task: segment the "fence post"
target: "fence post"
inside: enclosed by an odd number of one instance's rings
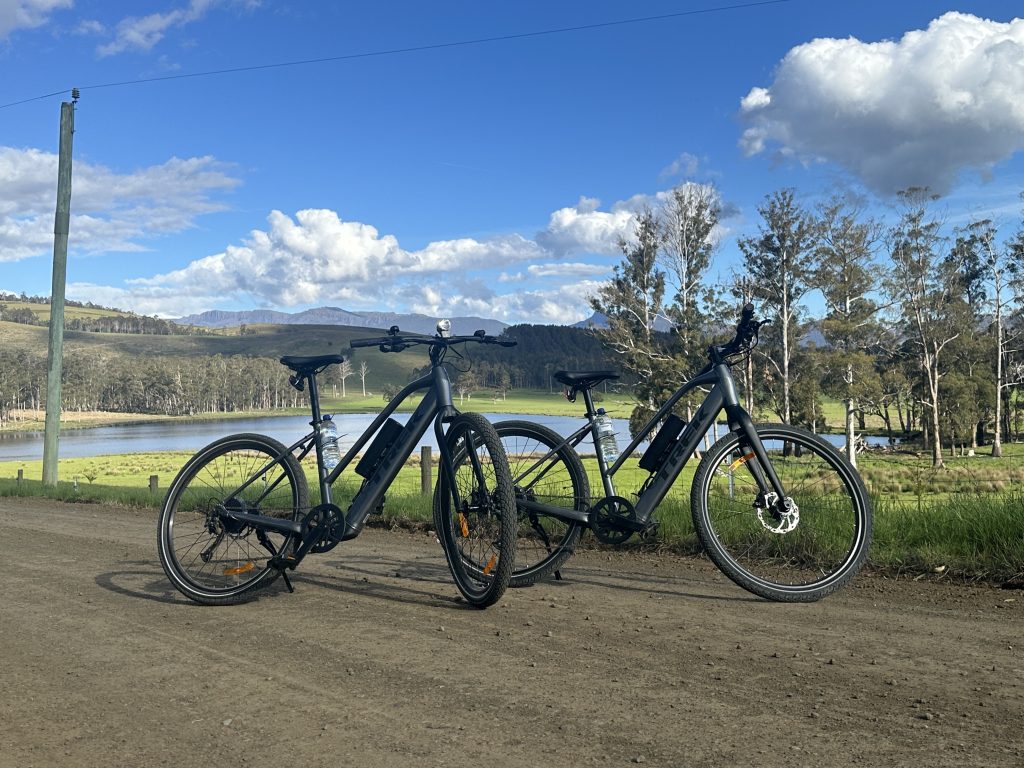
[[[432,477],[431,454],[431,450],[430,446],[421,446],[421,490],[424,495],[429,495],[432,490]]]
[[[17,474],[17,485],[21,487],[24,477],[24,469],[18,469]]]
[[[149,489],[151,493],[157,493],[158,489],[158,475],[151,475],[149,478]]]

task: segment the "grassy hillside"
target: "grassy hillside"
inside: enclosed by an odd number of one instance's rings
[[[103,317],[129,317],[130,313],[114,309],[95,307],[82,307],[65,305],[65,316],[67,320],[78,319],[91,319]],[[26,309],[32,312],[40,322],[48,322],[50,313],[50,304],[17,300],[0,300],[0,304],[4,305],[7,311],[13,311],[21,309]]]
[[[342,326],[267,325],[263,326],[247,326],[244,336],[237,332],[199,336],[166,336],[65,331],[65,353],[115,354],[136,357],[236,355],[276,358],[285,355],[345,354],[351,359],[356,373],[347,381],[350,389],[359,388],[358,365],[364,360],[368,365],[367,386],[378,391],[384,383],[403,383],[409,380],[413,369],[427,365],[426,350],[413,348],[398,354],[384,354],[374,349],[351,350],[348,343],[353,339],[383,335],[370,329]],[[0,321],[0,344],[10,347],[26,347],[36,350],[46,350],[48,345],[48,328]]]

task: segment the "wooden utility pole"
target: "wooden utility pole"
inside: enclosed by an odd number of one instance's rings
[[[72,89],[72,102],[62,102],[61,109],[57,195],[54,235],[52,287],[50,304],[48,366],[42,481],[44,485],[56,486],[58,478],[58,454],[61,406],[61,391],[65,290],[72,173],[72,146],[74,127],[74,111],[78,96],[78,89]]]

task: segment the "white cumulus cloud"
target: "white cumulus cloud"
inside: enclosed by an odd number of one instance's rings
[[[225,205],[213,197],[218,193],[232,189],[240,182],[229,174],[229,167],[209,156],[185,159],[173,158],[164,163],[125,173],[116,172],[104,166],[81,161],[75,163],[71,206],[70,247],[75,253],[143,251],[145,240],[193,227],[197,216],[225,209]],[[53,245],[53,219],[56,202],[57,155],[36,149],[22,149],[0,146],[0,261],[14,261],[51,252]]]
[[[632,221],[635,210],[628,205],[618,204],[610,211],[599,211],[600,201],[582,196],[576,206],[563,208],[552,213],[547,227],[536,235],[536,242],[547,250],[560,256],[578,253],[594,253],[611,254],[619,252],[618,243],[620,239],[629,237],[632,232]]]
[[[855,39],[817,39],[792,49],[779,64],[772,85],[752,88],[740,103],[740,117],[747,125],[740,144],[749,155],[771,148],[803,162],[828,161],[846,168],[873,190],[886,195],[909,186],[927,186],[940,193],[948,192],[963,170],[973,169],[987,175],[993,166],[1024,147],[1024,19],[999,22],[952,11],[932,21],[927,29],[908,32],[897,41],[865,42]]]
[[[268,216],[266,229],[254,229],[240,245],[229,245],[223,252],[197,259],[181,269],[132,282],[141,289],[163,288],[191,296],[201,293],[252,300],[271,305],[288,307],[348,299],[363,305],[392,297],[395,291],[413,289],[416,304],[424,308],[443,302],[452,304],[451,287],[458,283],[460,308],[494,316],[486,306],[495,298],[488,283],[507,281],[508,275],[485,279],[478,276],[485,271],[526,265],[525,276],[559,283],[590,278],[608,269],[580,263],[558,263],[559,254],[546,249],[543,243],[512,233],[480,240],[469,238],[435,241],[415,250],[402,247],[395,235],[383,234],[369,224],[343,220],[335,211],[324,209],[298,210],[294,218],[276,210]],[[576,228],[577,240],[564,232],[558,244],[570,250],[608,251],[616,247],[585,227]],[[597,222],[602,218],[621,220],[621,224],[604,226],[606,238],[625,233],[630,213],[600,214],[595,205],[583,215]]]
[[[415,249],[403,246],[395,236],[363,222],[345,220],[330,209],[305,209],[290,215],[274,209],[263,226],[217,253],[193,260],[179,269],[130,280],[121,288],[79,284],[71,296],[174,318],[205,309],[252,305],[291,308],[329,303],[356,309],[407,309],[437,316],[474,314],[512,322],[571,323],[589,316],[588,298],[611,271],[609,256],[620,256],[619,239],[632,237],[634,211],[662,203],[667,193],[635,196],[602,211],[597,200],[582,198],[578,205],[552,214],[550,225],[533,239],[512,232],[482,239],[466,238],[434,241]],[[133,182],[96,184],[105,189],[132,190]],[[174,187],[173,178],[157,185],[171,191]]]
[[[107,57],[129,51],[148,52],[163,40],[169,30],[186,26],[200,20],[214,7],[227,4],[251,8],[259,6],[259,0],[192,0],[187,5],[174,8],[165,12],[156,12],[141,16],[133,16],[125,17],[116,24],[113,31],[113,39],[97,48],[97,52],[100,57]],[[103,31],[93,28],[89,31]]]
[[[41,26],[47,23],[52,12],[56,10],[71,8],[74,0],[0,0],[0,40],[6,39],[13,30],[20,28],[32,28]]]

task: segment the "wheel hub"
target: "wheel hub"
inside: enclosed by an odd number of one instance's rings
[[[791,497],[785,497],[780,503],[776,494],[770,493],[766,495],[764,506],[758,504],[757,517],[765,529],[776,534],[787,534],[794,530],[799,524],[799,507]]]

